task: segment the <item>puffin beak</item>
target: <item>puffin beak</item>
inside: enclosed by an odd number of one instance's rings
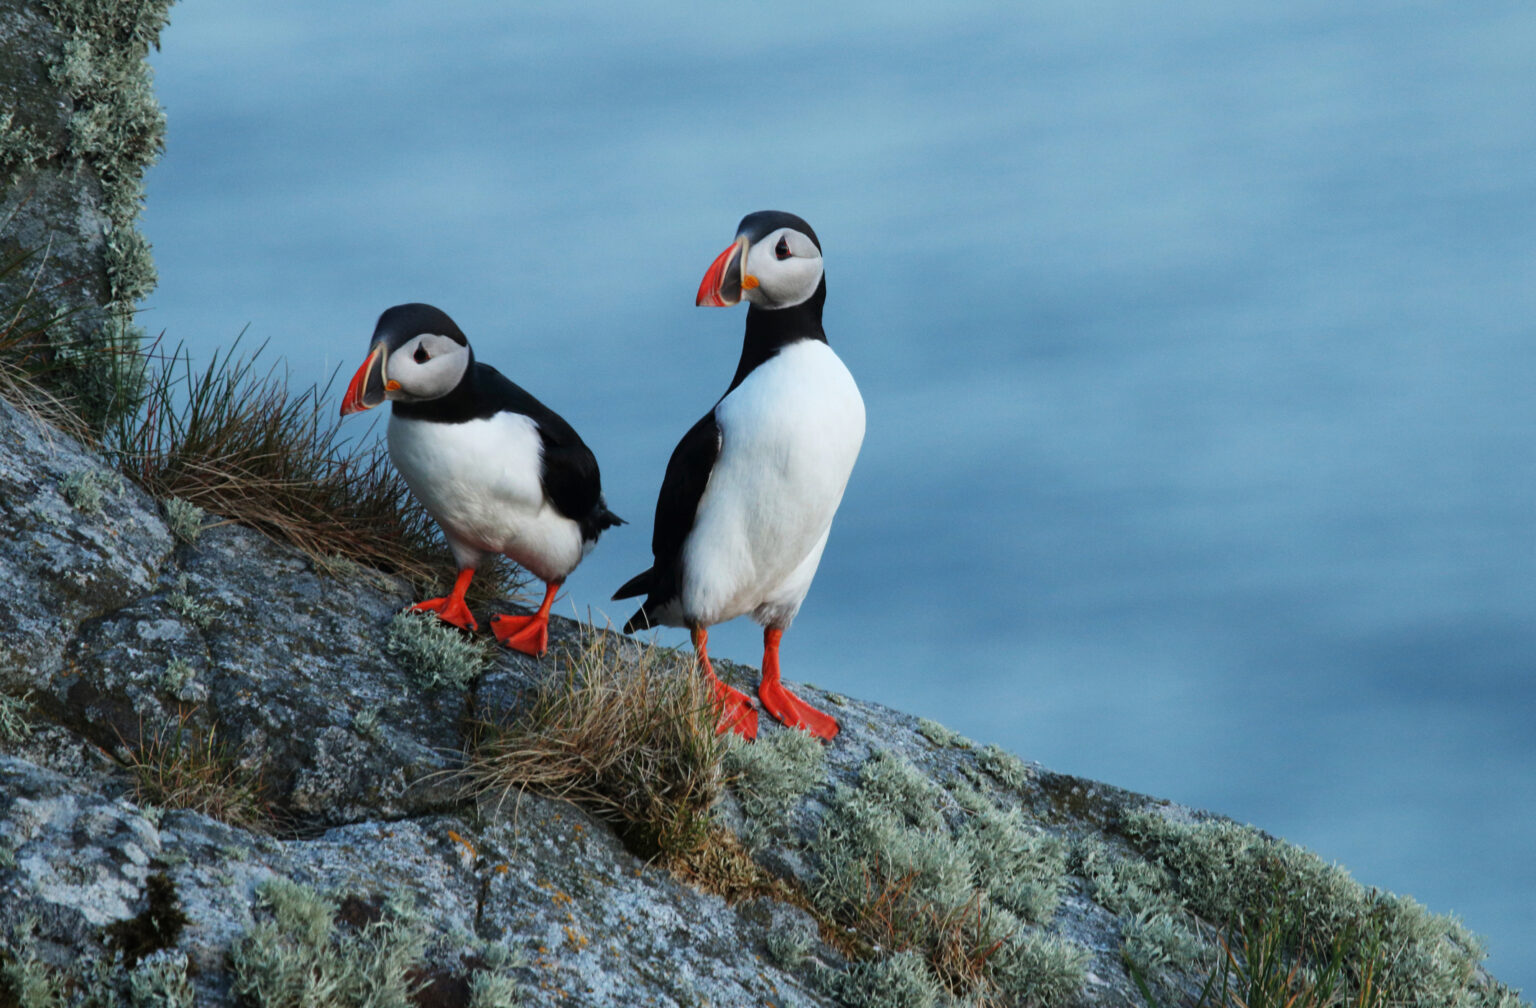
[[[340,411],[342,416],[372,408],[386,401],[387,382],[385,372],[386,348],[382,343],[374,346],[366,359],[351,380],[344,396]]]
[[[696,305],[721,307],[734,305],[740,302],[743,290],[758,286],[756,278],[742,273],[749,242],[745,236],[741,236],[715,259],[704,276],[697,295]]]

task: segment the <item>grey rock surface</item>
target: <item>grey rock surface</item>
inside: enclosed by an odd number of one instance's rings
[[[0,577],[9,588],[5,607],[0,607],[0,684],[13,687],[39,686],[58,679],[66,670],[66,650],[74,633],[85,621],[109,614],[152,592],[171,549],[171,538],[150,498],[125,483],[115,471],[71,439],[0,400],[0,510],[7,532],[5,549],[0,557]],[[96,488],[94,496],[79,498],[95,512],[86,516],[65,493],[71,481]]]
[[[54,977],[92,963],[94,985],[127,991],[166,965],[199,1007],[259,1004],[237,990],[236,960],[270,950],[279,881],[326,900],[322,925],[349,948],[400,949],[417,1005],[902,1005],[975,1003],[962,996],[901,993],[891,948],[864,946],[865,961],[851,961],[840,925],[764,895],[731,904],[630,853],[609,824],[570,803],[525,793],[499,805],[461,797],[453,775],[474,722],[516,719],[534,688],[565,671],[563,655],[595,631],[556,617],[550,655],[540,660],[501,651],[467,690],[425,687],[384,649],[389,621],[411,600],[403,581],[354,570],[337,575],[245,528],[213,523],[191,543],[174,543],[159,506],[70,439],[0,401],[0,506],[11,534],[0,540],[0,574],[7,586],[0,622],[0,992],[12,967]],[[1180,926],[1165,895],[1149,897],[1126,879],[1159,880],[1172,893],[1183,882],[1134,843],[1126,819],[1149,810],[1171,824],[1214,821],[1196,811],[1048,771],[997,749],[978,747],[927,720],[799,684],[796,691],[840,719],[842,734],[821,748],[764,718],[758,743],[738,752],[743,774],[715,808],[718,821],[746,840],[759,867],[811,896],[830,886],[839,846],[826,838],[870,797],[877,771],[892,773],[902,831],[968,863],[1004,858],[988,877],[1018,919],[1008,927],[1072,963],[1067,991],[1048,997],[1032,987],[995,1003],[1142,1006],[1124,957],[1136,946],[1165,1004],[1193,997],[1201,977],[1175,958]],[[216,731],[230,766],[257,774],[272,818],[243,827],[136,799],[128,763],[167,731],[196,738]],[[810,757],[798,786],[766,793],[785,773],[753,777],[748,756],[799,752]],[[1428,1003],[1513,1006],[1517,1001],[1480,976],[1463,997]],[[1035,879],[1005,857],[1008,845],[1028,847],[1045,872]],[[720,675],[750,690],[756,670],[718,661]],[[1004,840],[974,844],[982,823],[1005,824]],[[663,656],[671,674],[689,674],[686,656]],[[644,644],[620,637],[614,646],[635,653]]]

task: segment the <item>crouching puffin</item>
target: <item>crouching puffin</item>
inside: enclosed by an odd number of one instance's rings
[[[413,609],[435,612],[443,621],[467,630],[479,629],[464,600],[479,561],[492,554],[504,554],[547,583],[542,604],[533,616],[497,615],[491,619],[491,631],[504,646],[535,656],[547,650],[549,609],[560,586],[593,546],[604,529],[624,523],[607,508],[601,490],[599,468],[592,453],[566,421],[489,365],[477,362],[464,334],[447,314],[428,304],[412,303],[389,308],[379,317],[367,358],[351,380],[340,409],[343,416],[392,401],[387,437],[391,459],[411,490],[442,529],[460,570],[450,596],[417,603]]]
[[[778,645],[810,587],[864,435],[864,404],[851,374],[827,343],[821,320],[826,291],[820,243],[808,223],[793,214],[767,210],[746,216],[738,226],[736,239],[710,266],[697,293],[698,306],[728,306],[749,301],[742,354],[729,388],[712,409],[686,433],[671,455],[659,494],[652,543],[654,566],[622,585],[614,599],[647,596],[624,630],[667,624],[689,628],[700,665],[721,707],[721,727],[754,739],[758,717],[748,697],[718,680],[707,657],[708,627],[748,613],[765,628],[760,700],[770,716],[828,740],[838,732],[838,722],[793,695],[780,681]]]

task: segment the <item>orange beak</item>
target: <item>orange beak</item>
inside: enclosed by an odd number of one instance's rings
[[[385,373],[386,348],[382,343],[373,347],[365,361],[352,378],[342,401],[340,414],[344,416],[378,406],[386,400],[386,390],[388,386]]]
[[[696,300],[696,305],[721,307],[734,305],[740,302],[743,289],[756,286],[756,279],[742,274],[749,242],[745,236],[739,238],[718,256],[710,266],[701,283]]]

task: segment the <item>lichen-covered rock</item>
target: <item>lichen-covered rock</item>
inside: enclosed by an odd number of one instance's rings
[[[0,635],[0,1004],[18,977],[70,1005],[71,991],[109,991],[122,1002],[247,1008],[272,986],[391,991],[417,1005],[923,1005],[1142,1006],[1135,970],[1165,1004],[1196,997],[1235,914],[1272,910],[1319,932],[1349,936],[1371,927],[1394,951],[1378,976],[1397,1004],[1514,1008],[1519,999],[1480,972],[1477,943],[1451,921],[1356,883],[1340,869],[1248,827],[1097,783],[1056,774],[919,718],[801,684],[794,689],[843,725],[829,746],[763,718],[758,739],[726,757],[733,780],[713,815],[742,845],[715,849],[736,871],[735,906],[634,855],[610,824],[564,801],[513,792],[500,802],[463,788],[456,773],[478,723],[516,722],[543,684],[560,682],[596,631],[556,617],[544,659],[498,650],[477,675],[478,648],[456,655],[453,675],[426,674],[387,642],[410,592],[402,581],[338,564],[323,567],[251,530],[216,522],[176,545],[156,505],[69,437],[0,402],[0,500],[13,534],[0,540],[0,574],[9,586]],[[687,654],[666,653],[651,665],[656,675],[692,675]],[[647,644],[609,634],[603,655],[633,660]],[[721,677],[750,689],[757,671],[720,660]]]
[[[389,619],[410,599],[405,585],[375,577],[372,583],[347,582],[315,570],[312,562],[245,529],[225,525],[205,532],[165,568],[154,592],[117,611],[83,624],[73,657],[75,673],[55,689],[64,720],[105,748],[130,750],[152,742],[156,730],[217,731],[240,764],[259,769],[266,798],[289,826],[311,828],[363,818],[415,814],[444,802],[451,788],[444,771],[461,745],[460,722],[466,700],[456,689],[423,689],[381,646]]]
[[[0,688],[44,687],[67,671],[71,638],[81,622],[108,614],[153,591],[173,544],[152,500],[72,439],[0,400],[0,510],[7,533],[0,541],[0,578],[6,586],[6,604],[0,607]],[[71,481],[83,491],[65,492]]]
[[[123,3],[109,0],[0,0],[0,267],[19,264],[21,268],[0,272],[0,302],[36,321],[56,317],[50,338],[61,372],[92,416],[102,417],[120,407],[123,382],[133,380],[134,359],[112,351],[136,344],[139,336],[130,319],[135,304],[154,288],[155,272],[148,244],[136,227],[142,205],[144,172],[161,151],[165,117],[153,95],[151,72],[145,59],[166,21],[170,0]]]

